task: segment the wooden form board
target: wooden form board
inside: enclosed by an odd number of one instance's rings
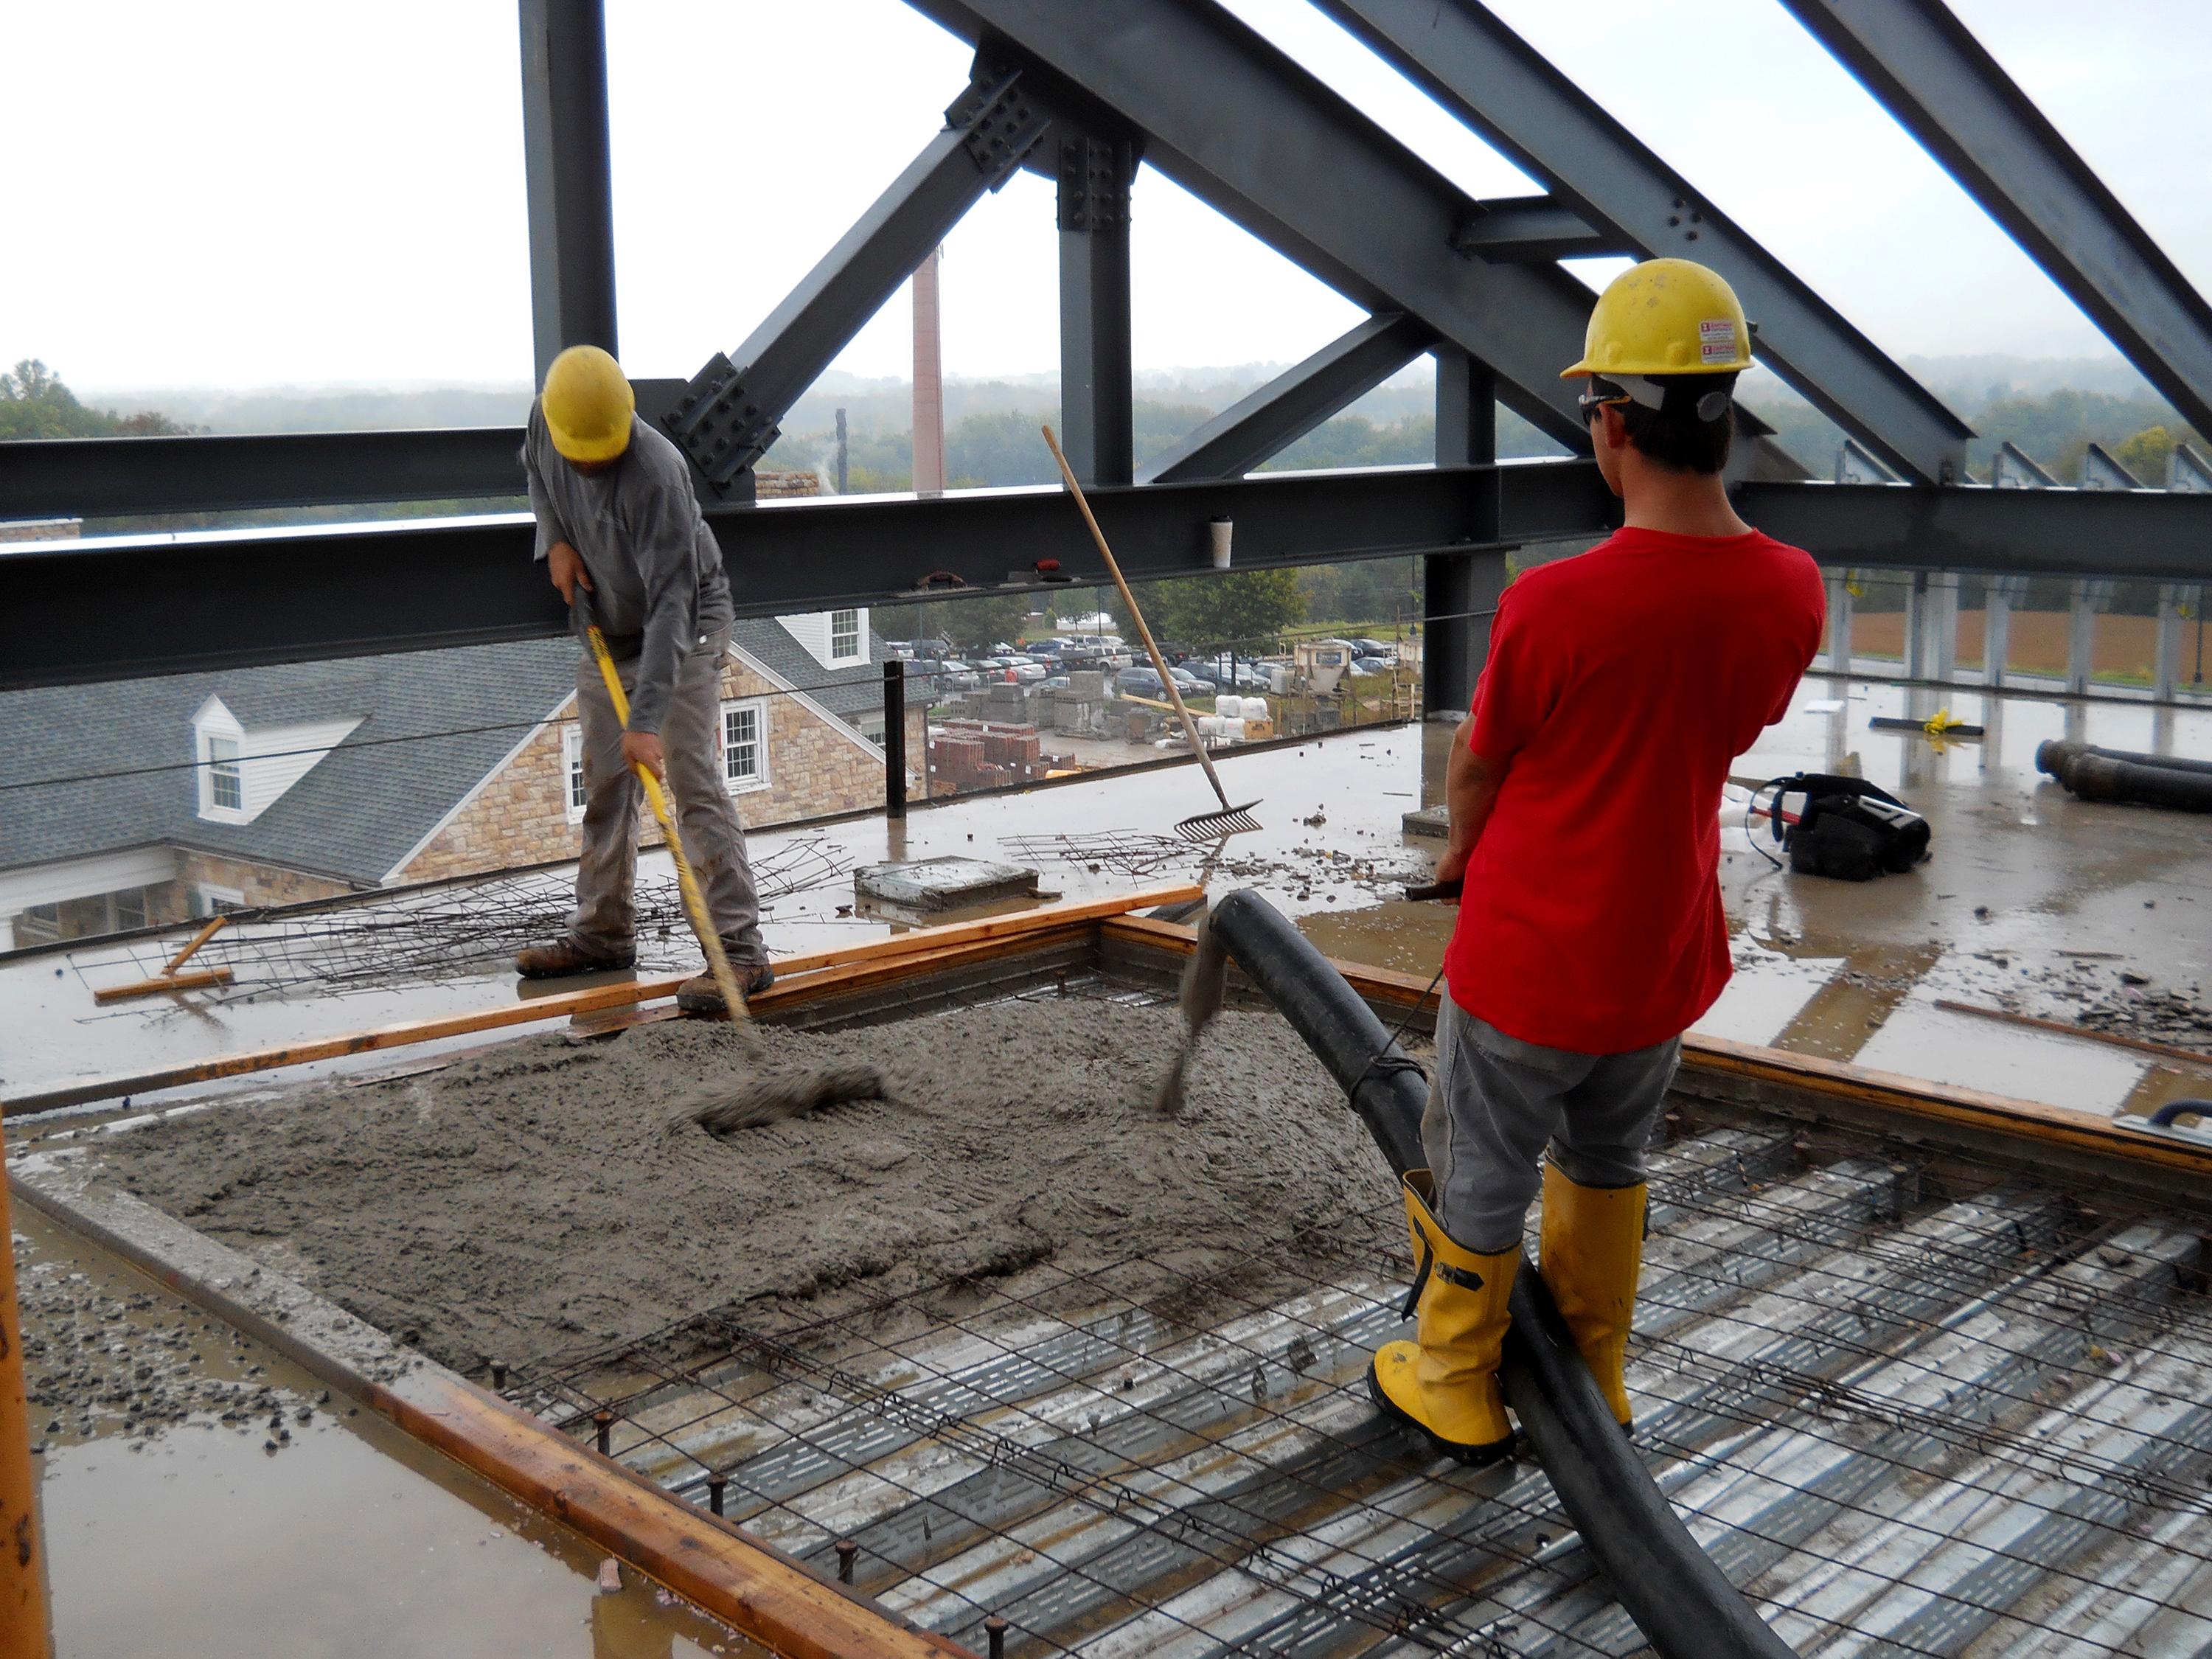
[[[522,1000],[489,1010],[404,1022],[362,1031],[222,1055],[137,1073],[86,1080],[0,1102],[0,1111],[15,1115],[555,1018],[587,1015],[672,996],[689,975],[642,980]],[[910,932],[778,961],[778,983],[750,1001],[758,1012],[771,1013],[781,1004],[806,1000],[840,981],[872,982],[867,975],[896,976],[933,952],[958,947],[1004,951],[1030,938],[1144,908],[1184,902],[1203,896],[1202,887],[1174,884],[1103,898],[1065,901],[1024,912]]]
[[[1950,1085],[1692,1032],[1683,1038],[1682,1069],[1686,1073],[1778,1086],[1972,1131],[1995,1133],[2079,1152],[2112,1157],[2202,1177],[2212,1177],[2212,1147],[2128,1127],[2104,1115]],[[1410,1008],[1436,1005],[1443,990],[1420,976],[1332,960],[1332,965],[1369,1001]],[[1102,935],[1187,954],[1194,947],[1194,928],[1146,918],[1124,917],[1101,923]]]

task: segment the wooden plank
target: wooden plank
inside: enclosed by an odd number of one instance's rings
[[[728,1522],[685,1503],[649,1480],[482,1389],[291,1280],[101,1180],[98,1159],[33,1159],[33,1169],[9,1171],[9,1190],[61,1224],[113,1249],[172,1290],[296,1361],[326,1383],[352,1395],[413,1436],[594,1542],[746,1635],[792,1659],[974,1659],[965,1649],[894,1616]]]
[[[179,975],[167,975],[154,979],[121,986],[101,988],[94,991],[95,1004],[103,1006],[120,1000],[231,983],[234,976],[231,968],[220,967],[210,969],[202,969]]]
[[[217,1056],[167,1067],[69,1085],[0,1102],[0,1111],[10,1116],[524,1024],[599,1012],[672,996],[689,975],[614,984],[527,1000],[498,1008],[398,1023],[369,1030]],[[1189,884],[1174,884],[1104,898],[1063,902],[1023,913],[930,928],[780,961],[778,983],[750,1001],[754,1007],[770,1011],[781,1001],[810,996],[825,972],[889,960],[921,956],[958,945],[999,945],[1138,908],[1186,902],[1204,890]]]
[[[1966,1014],[2174,1060],[2199,1068],[2212,1067],[2212,1055],[2148,1040],[1949,1000],[1937,1000],[1934,1006],[1940,1010]]]
[[[1944,1122],[2203,1175],[2212,1175],[2212,1148],[2166,1137],[2105,1116],[1917,1079],[1690,1031],[1683,1038],[1683,1067],[1784,1086]],[[1429,981],[1418,975],[1332,961],[1356,991],[1367,1000],[1411,1007],[1423,1002]],[[1194,928],[1131,916],[1102,923],[1101,933],[1187,955],[1194,947]],[[2186,1055],[2201,1066],[2204,1056]]]
[[[855,944],[818,953],[781,959],[775,963],[779,981],[811,972],[970,942],[1016,939],[1023,933],[1049,929],[1067,922],[1097,921],[1127,915],[1129,912],[1184,902],[1205,896],[1202,885],[1180,882],[1104,898],[1062,901],[1026,911],[929,928]]]
[[[195,934],[180,951],[173,957],[162,970],[163,976],[173,976],[191,957],[198,952],[228,921],[227,915],[218,914]]]
[[[2199,1176],[2212,1175],[2212,1146],[2197,1145],[2098,1115],[1908,1077],[1692,1032],[1684,1037],[1684,1066],[1802,1090],[1921,1117],[2078,1151],[2118,1156]]]

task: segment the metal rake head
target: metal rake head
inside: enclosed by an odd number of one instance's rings
[[[1255,801],[1212,813],[1197,815],[1182,821],[1174,826],[1176,834],[1188,841],[1198,842],[1217,840],[1230,835],[1259,831],[1263,828],[1250,814],[1251,809],[1261,803]]]

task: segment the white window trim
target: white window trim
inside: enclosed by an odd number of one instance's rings
[[[198,905],[195,919],[212,917],[222,910],[239,910],[246,908],[245,896],[241,890],[205,883],[196,883],[191,893]]]
[[[206,821],[241,825],[250,821],[245,808],[245,744],[242,732],[212,729],[204,726],[196,731],[198,783],[198,816]],[[234,751],[229,762],[239,785],[240,805],[234,807],[217,805],[215,797],[216,781],[213,748],[216,740],[230,743]]]
[[[836,663],[860,663],[865,660],[866,654],[863,638],[864,614],[860,609],[848,607],[843,610],[834,610],[829,613],[829,649],[831,660]],[[853,617],[852,648],[848,651],[838,650],[839,632],[837,618],[848,615]]]
[[[580,719],[562,722],[563,735],[559,787],[567,822],[572,825],[580,823],[585,815],[585,805],[575,802],[573,777],[581,766],[582,735]]]
[[[720,704],[720,715],[716,726],[718,766],[721,768],[725,788],[733,796],[759,792],[771,787],[770,734],[770,713],[767,696],[726,699]],[[748,708],[755,711],[759,736],[757,743],[758,765],[757,775],[748,780],[729,778],[725,747],[728,717],[732,713]]]

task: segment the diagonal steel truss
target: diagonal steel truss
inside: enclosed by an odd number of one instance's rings
[[[1829,562],[2202,580],[2212,561],[2212,502],[2196,494],[2039,492],[2031,503],[1960,484],[1967,428],[1475,0],[1320,0],[1325,9],[1551,191],[1488,203],[1471,198],[1213,0],[909,0],[977,49],[972,76],[921,151],[841,242],[744,342],[686,382],[640,382],[640,405],[690,453],[744,609],[758,615],[964,587],[1036,586],[1101,574],[1050,500],[1004,491],[944,500],[751,505],[751,469],[795,399],[970,205],[1024,167],[1056,180],[1060,243],[1063,419],[1072,458],[1132,568],[1150,578],[1207,569],[1206,521],[1232,520],[1239,568],[1419,553],[1439,599],[1440,696],[1455,701],[1481,656],[1480,627],[1446,623],[1503,579],[1504,550],[1523,540],[1603,534],[1614,507],[1581,461],[1494,468],[1493,397],[1574,450],[1587,446],[1559,365],[1577,355],[1589,295],[1557,261],[1596,252],[1692,253],[1732,279],[1759,322],[1759,355],[1838,422],[1898,484],[1816,485],[1749,417],[1739,486],[1760,520]],[[38,641],[0,668],[13,686],[550,634],[564,621],[521,553],[527,532],[511,518],[250,533],[35,548],[8,560],[19,638]],[[2193,419],[2212,417],[2212,313],[1937,0],[1856,0],[1825,9],[1786,0]],[[1203,428],[1136,478],[1129,448],[1128,226],[1139,158],[1370,311],[1368,320]],[[33,442],[0,445],[0,517],[106,514],[517,494],[513,431]],[[520,0],[537,354],[582,340],[616,344],[601,0]],[[1425,349],[1438,359],[1438,471],[1329,482],[1242,475]]]

